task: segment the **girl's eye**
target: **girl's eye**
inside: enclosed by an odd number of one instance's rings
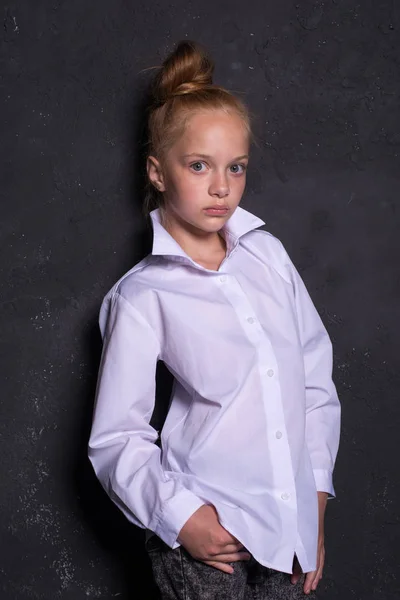
[[[246,168],[246,165],[242,164],[232,164],[230,168],[233,173],[236,174],[245,172]]]
[[[200,161],[198,161],[196,162],[191,164],[190,167],[196,172],[201,172],[201,167],[205,164]]]

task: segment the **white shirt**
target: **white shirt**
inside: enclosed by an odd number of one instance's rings
[[[221,524],[233,534],[262,565],[291,574],[294,552],[304,572],[316,570],[318,522],[318,489],[335,497],[332,476],[340,437],[340,406],[332,376],[332,349],[330,340],[303,282],[280,241],[268,232],[255,229],[266,223],[239,206],[221,230],[227,244],[227,253],[217,272],[196,264],[162,226],[158,209],[151,212],[154,237],[152,252],[116,282],[103,300],[99,321],[104,342],[88,454],[101,484],[130,522],[154,532],[172,548],[178,547],[177,535],[188,518],[205,502],[215,505]],[[159,435],[149,424],[155,401],[155,375],[157,360],[162,360],[174,376],[170,407],[161,435],[162,452],[155,442]]]

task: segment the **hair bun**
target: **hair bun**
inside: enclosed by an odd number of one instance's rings
[[[174,97],[198,92],[203,89],[207,89],[213,86],[212,79],[214,68],[214,63],[202,46],[195,42],[185,40],[178,43],[176,48],[163,63],[154,84],[153,93],[155,103],[159,105]]]

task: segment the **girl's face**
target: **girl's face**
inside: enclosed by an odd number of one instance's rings
[[[188,120],[183,134],[169,150],[162,164],[154,156],[148,159],[148,174],[151,181],[164,195],[165,205],[168,221],[183,228],[211,233],[218,231],[231,216],[240,202],[245,187],[249,148],[249,136],[242,119],[234,113],[228,114],[221,110],[195,112]],[[213,206],[222,209],[218,212],[210,210]]]

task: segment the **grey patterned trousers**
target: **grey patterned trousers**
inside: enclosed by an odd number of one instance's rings
[[[228,574],[195,559],[181,546],[173,550],[154,534],[146,543],[146,550],[151,561],[154,578],[161,593],[161,600],[303,600],[308,596],[303,592],[304,574],[294,586],[290,581],[290,575],[262,566],[253,559],[231,563],[234,568],[234,573]],[[307,597],[316,598],[315,591]]]

